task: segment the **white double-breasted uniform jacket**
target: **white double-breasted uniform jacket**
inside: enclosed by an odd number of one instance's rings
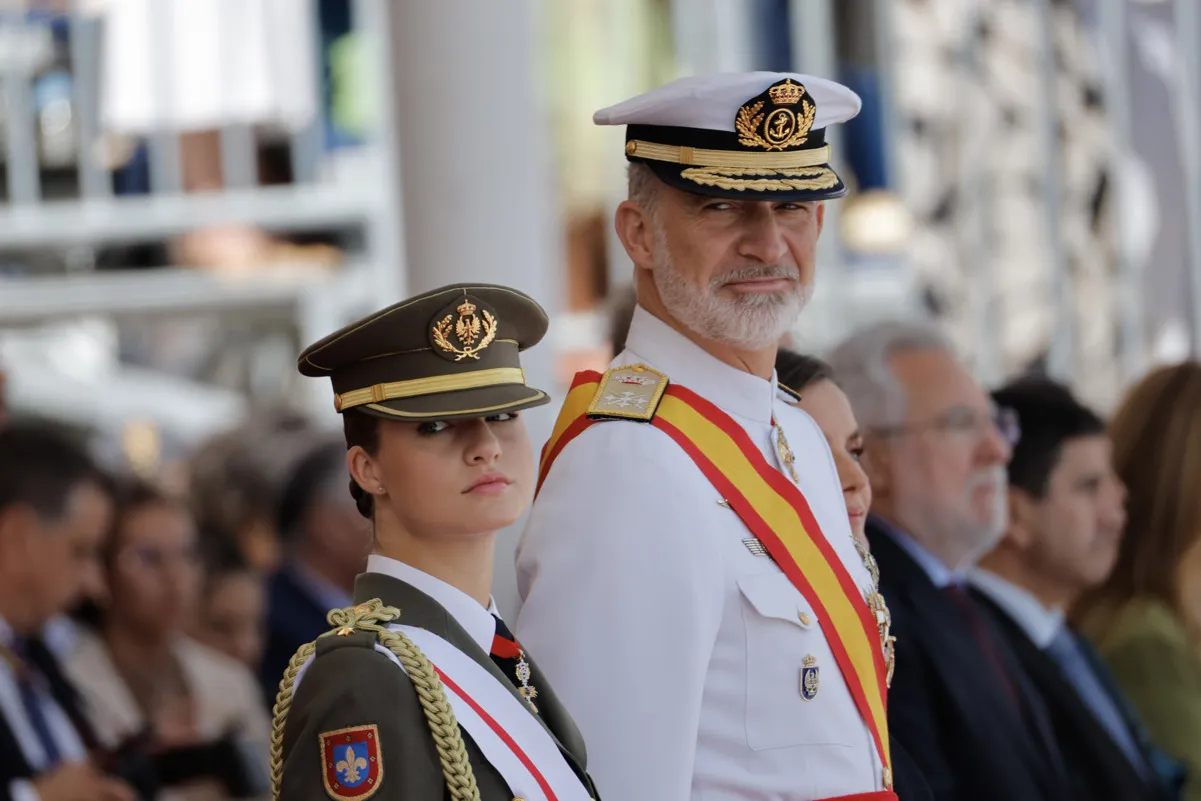
[[[563,449],[538,495],[516,556],[522,605],[516,636],[540,657],[540,663],[581,729],[589,751],[591,772],[602,798],[666,801],[807,801],[882,789],[882,766],[869,730],[853,700],[811,605],[755,543],[749,530],[682,449],[663,432],[645,423],[613,420],[593,424]],[[612,366],[644,363],[714,403],[741,425],[775,468],[782,467],[771,431],[773,417],[795,453],[800,486],[826,539],[865,593],[872,581],[853,543],[841,488],[828,445],[817,425],[771,382],[726,365],[639,307],[632,322],[627,348]],[[802,664],[814,656],[820,681],[812,701],[801,697]]]

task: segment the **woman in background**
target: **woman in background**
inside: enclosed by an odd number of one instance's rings
[[[120,494],[105,558],[108,589],[99,630],[83,636],[68,665],[70,676],[87,701],[99,739],[110,747],[142,737],[155,761],[160,799],[218,800],[263,792],[265,776],[257,775],[265,762],[270,731],[254,678],[247,668],[230,658],[185,636],[185,626],[196,611],[202,576],[196,529],[186,507],[148,487],[136,486]]]
[[[795,405],[810,415],[822,431],[829,445],[843,492],[852,533],[865,558],[873,563],[864,529],[872,498],[870,482],[860,463],[864,448],[863,438],[847,396],[835,382],[832,369],[822,360],[783,348],[778,351],[775,367],[778,383],[798,396]],[[908,801],[922,801],[935,798],[920,769],[901,744],[893,737],[891,744],[895,780],[894,789],[899,797]]]
[[[842,488],[853,535],[864,548],[868,547],[864,529],[872,497],[870,482],[860,463],[864,448],[863,439],[847,396],[836,384],[830,367],[819,359],[781,348],[777,354],[776,369],[778,382],[799,396],[795,405],[810,415],[825,435],[831,451]]]
[[[266,592],[264,579],[241,555],[235,544],[217,535],[212,535],[214,545],[207,564],[192,634],[198,641],[246,666],[253,671],[258,670],[265,642]]]
[[[1158,745],[1185,763],[1189,774],[1185,796],[1190,801],[1201,801],[1201,496],[1201,363],[1188,362],[1152,371],[1130,391],[1112,419],[1110,430],[1116,471],[1127,488],[1127,521],[1116,564],[1106,583],[1083,598],[1075,612],[1082,629],[1092,638]]]

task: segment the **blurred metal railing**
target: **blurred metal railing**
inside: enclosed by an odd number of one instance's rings
[[[66,18],[72,86],[70,110],[75,140],[75,193],[71,198],[48,197],[41,182],[37,115],[28,55],[18,45],[36,43],[24,0],[0,0],[0,89],[7,202],[0,202],[0,253],[86,254],[55,274],[0,278],[0,339],[4,328],[89,315],[107,318],[172,314],[217,313],[282,318],[305,343],[339,326],[368,303],[398,295],[404,280],[402,228],[393,127],[386,0],[351,0],[352,32],[362,45],[362,72],[370,78],[358,91],[367,92],[372,123],[363,143],[334,162],[324,150],[325,127],[321,97],[313,98],[316,115],[290,136],[292,184],[281,186],[258,186],[254,135],[248,125],[234,120],[220,129],[221,191],[184,193],[179,136],[167,130],[147,136],[150,193],[123,196],[113,193],[113,175],[103,157],[99,70],[103,41],[99,21],[86,15],[81,1],[75,0]],[[284,265],[227,276],[184,268],[93,270],[88,256],[101,248],[126,243],[165,240],[203,227],[237,223],[290,234],[347,230],[361,246],[335,270],[291,269]],[[156,105],[170,106],[171,30],[158,3],[151,2],[152,60],[163,67],[153,78]],[[54,386],[38,363],[9,364],[14,402],[41,406],[40,388]],[[154,393],[158,409],[187,406],[200,394],[217,390],[180,380],[171,391]],[[129,371],[119,364],[88,400],[102,407],[109,398],[128,397],[120,385]],[[85,423],[155,410],[132,409],[116,412],[79,409]],[[226,425],[229,408],[247,400],[226,392],[224,401],[209,406],[226,417],[212,424]],[[308,381],[302,390],[311,406],[325,410],[329,399]],[[318,0],[295,0],[311,16],[309,30],[317,31]],[[204,429],[190,413],[189,431]],[[223,73],[221,81],[237,81],[240,76]],[[320,64],[315,37],[313,64]],[[222,46],[235,37],[221,35]]]

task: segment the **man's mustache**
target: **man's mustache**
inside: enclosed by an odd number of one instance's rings
[[[777,279],[785,279],[799,282],[800,278],[799,269],[794,266],[776,265],[774,266],[760,266],[743,268],[725,273],[713,279],[713,283],[718,287],[733,283],[754,280]]]

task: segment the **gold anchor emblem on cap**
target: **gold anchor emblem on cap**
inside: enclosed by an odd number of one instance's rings
[[[750,101],[739,109],[735,122],[740,144],[745,147],[758,148],[769,151],[790,149],[806,143],[811,128],[815,120],[816,106],[810,98],[804,86],[787,79],[770,87],[766,93],[770,102],[776,108],[765,108],[767,101],[760,99]],[[799,104],[801,109],[799,114],[791,108]]]

